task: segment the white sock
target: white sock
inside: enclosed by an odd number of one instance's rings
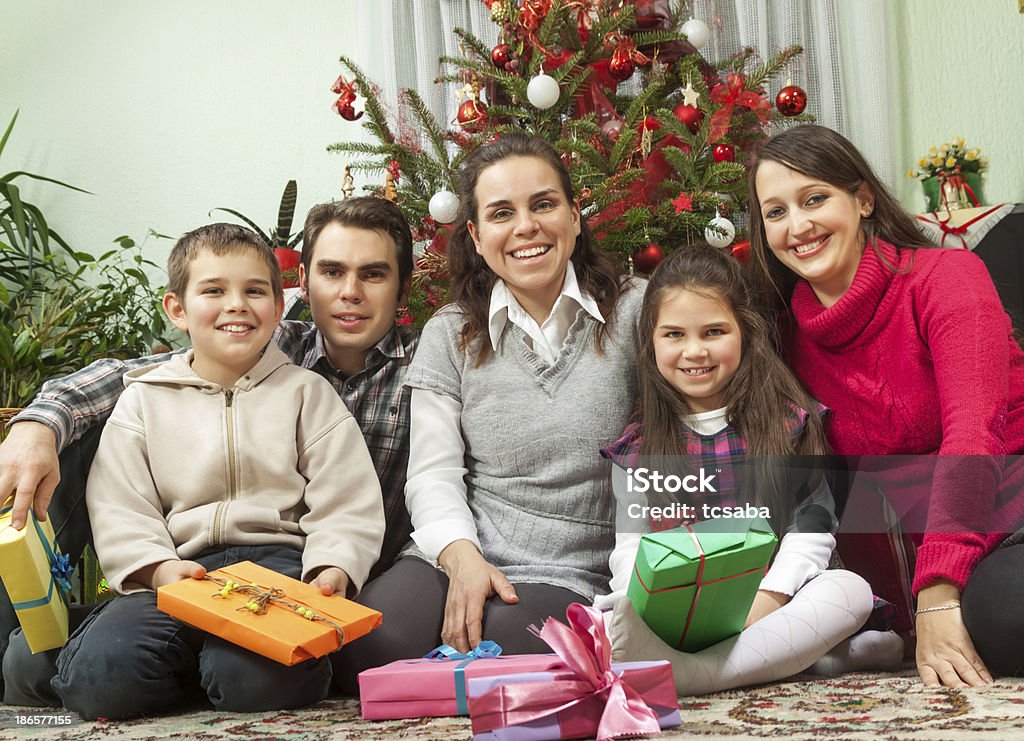
[[[891,631],[865,631],[854,635],[837,645],[807,669],[808,673],[823,675],[836,675],[850,672],[876,670],[881,671],[898,669],[902,663],[904,651],[904,642],[898,634]]]
[[[873,599],[870,588],[862,578],[848,571],[832,570],[824,572],[804,585],[788,604],[755,623],[739,634],[696,653],[684,653],[667,646],[638,616],[627,598],[620,599],[615,605],[609,627],[615,661],[667,659],[672,664],[677,693],[688,695],[696,695],[779,680],[804,670],[861,627],[870,615]]]

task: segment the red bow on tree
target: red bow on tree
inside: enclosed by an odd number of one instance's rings
[[[612,51],[611,61],[621,63],[628,60],[637,65],[645,65],[650,63],[651,59],[638,50],[632,38],[617,32],[609,32],[604,39],[604,46]]]
[[[362,116],[362,112],[356,113],[352,107],[357,97],[355,80],[349,82],[345,80],[344,75],[340,75],[332,86],[331,91],[339,96],[334,105],[340,114],[351,120],[356,120]]]
[[[553,54],[541,44],[538,34],[541,25],[551,9],[551,0],[524,0],[519,10],[518,22],[530,43],[534,47],[546,56]]]
[[[753,91],[744,89],[745,79],[736,73],[730,73],[727,77],[727,82],[716,86],[710,91],[710,99],[721,106],[711,117],[709,136],[709,144],[715,143],[727,134],[735,105],[745,106],[754,112],[762,124],[769,119],[771,107],[767,100]]]

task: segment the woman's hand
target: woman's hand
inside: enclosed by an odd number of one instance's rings
[[[519,601],[512,585],[498,569],[487,562],[473,544],[466,540],[457,540],[447,546],[441,553],[438,560],[449,580],[441,637],[443,642],[465,653],[482,641],[482,621],[485,601],[496,593],[505,602],[511,604]]]
[[[992,681],[992,677],[977,653],[962,618],[960,608],[918,613],[916,619],[917,644],[916,653],[917,669],[924,684],[928,686],[947,686],[957,688],[969,686],[984,686]],[[918,611],[959,601],[960,593],[956,586],[948,582],[942,582],[920,590],[918,596]]]
[[[792,597],[781,593],[758,589],[744,625],[744,629],[782,607],[790,601]]]

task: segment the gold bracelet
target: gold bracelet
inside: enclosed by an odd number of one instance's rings
[[[956,609],[960,609],[960,601],[954,601],[954,602],[927,608],[920,608],[916,610],[915,615],[920,615],[924,613]]]

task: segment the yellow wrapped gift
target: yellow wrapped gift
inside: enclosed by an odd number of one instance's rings
[[[63,646],[68,639],[68,597],[71,587],[70,582],[71,568],[67,557],[59,553],[51,521],[39,522],[30,510],[28,523],[19,531],[11,526],[11,506],[4,506],[0,511],[0,578],[6,588],[23,630],[31,651],[35,653]]]

